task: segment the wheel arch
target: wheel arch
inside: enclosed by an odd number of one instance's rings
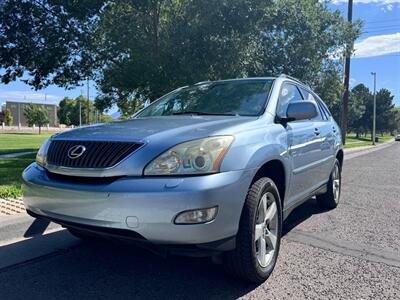
[[[268,177],[273,180],[276,185],[278,189],[281,200],[282,206],[284,202],[287,184],[288,181],[284,163],[278,159],[274,159],[264,163],[257,171],[253,178],[251,184],[252,184],[262,177]]]

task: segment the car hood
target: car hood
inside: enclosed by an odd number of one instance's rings
[[[63,132],[56,135],[53,139],[67,139],[104,140],[122,140],[120,141],[137,140],[150,141],[162,140],[165,142],[172,139],[181,140],[188,140],[196,138],[204,137],[215,134],[232,134],[241,129],[242,124],[258,119],[254,117],[230,116],[170,116],[168,117],[162,117],[140,118],[122,121],[113,122],[83,127]]]

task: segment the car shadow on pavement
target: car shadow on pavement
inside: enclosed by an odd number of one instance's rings
[[[324,210],[319,207],[316,201],[315,197],[313,197],[308,200],[293,210],[292,212],[284,222],[283,227],[282,236],[284,236],[300,224],[308,219],[314,215],[324,213],[328,210]]]
[[[43,219],[34,219],[34,220],[24,234],[24,237],[34,237],[35,235],[39,235],[43,234],[48,227],[50,223],[50,221]]]
[[[29,239],[0,247],[0,283],[1,299],[22,299],[28,297],[32,299],[179,299],[187,298],[194,299],[235,299],[255,289],[257,285],[245,283],[228,276],[223,270],[222,266],[213,264],[210,259],[170,256],[166,258],[153,254],[138,247],[106,240],[93,242],[82,242],[73,237],[65,230],[35,236]],[[37,248],[52,245],[56,251],[49,251]],[[35,252],[40,252],[40,256],[35,256]]]
[[[0,287],[2,298],[7,299],[21,299],[29,295],[29,299],[181,299],[185,298],[196,299],[236,299],[255,289],[258,285],[245,283],[231,277],[224,272],[222,266],[213,264],[210,259],[172,256],[165,258],[132,245],[106,240],[83,242],[73,237],[65,230],[41,235],[46,223],[37,223],[30,226],[25,235],[32,238],[0,247],[0,267],[2,262],[6,261],[5,267],[0,268]],[[311,216],[322,212],[317,205],[315,199],[311,199],[293,211],[284,224],[284,235]],[[43,249],[47,246],[55,249]]]

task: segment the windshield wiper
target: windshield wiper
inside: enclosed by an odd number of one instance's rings
[[[176,112],[171,114],[176,115],[183,115],[187,114],[192,115],[219,115],[230,116],[234,116],[237,114],[229,113],[218,113],[210,112],[192,111],[184,111],[182,112]]]

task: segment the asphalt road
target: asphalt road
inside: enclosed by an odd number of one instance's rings
[[[248,285],[227,276],[220,266],[212,264],[209,260],[178,257],[163,258],[127,245],[111,244],[105,242],[88,244],[81,242],[56,226],[32,221],[28,216],[0,219],[0,299],[188,299],[230,299],[242,297],[246,299],[400,299],[400,143],[395,143],[378,151],[351,154],[345,162],[341,203],[335,211],[321,212],[313,199],[296,209],[285,223],[285,232],[277,265],[271,278],[262,285]]]

